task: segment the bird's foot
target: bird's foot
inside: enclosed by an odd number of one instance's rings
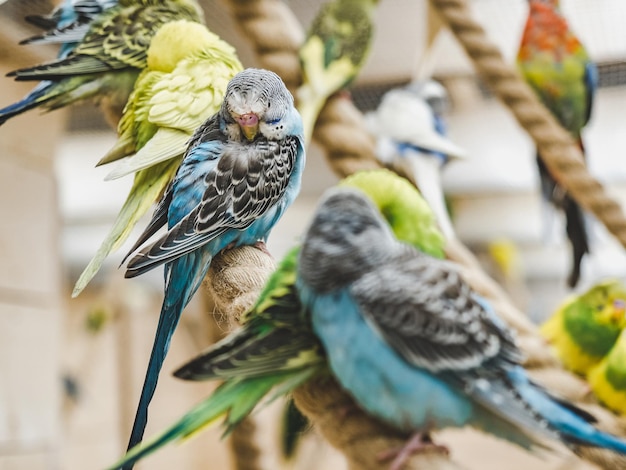
[[[401,470],[407,462],[410,457],[415,454],[432,451],[449,455],[449,450],[446,446],[435,444],[428,433],[418,432],[411,437],[402,447],[388,450],[378,455],[378,460],[381,462],[392,460],[389,470]]]
[[[357,404],[351,401],[350,402],[337,406],[336,411],[335,409],[336,414],[340,421],[344,420],[351,414],[361,410],[360,409]]]
[[[257,241],[253,246],[269,256],[272,256],[267,247],[264,241]]]

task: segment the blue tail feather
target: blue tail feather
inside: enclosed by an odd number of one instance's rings
[[[182,296],[177,299],[178,301],[172,304],[164,302],[158,324],[156,335],[151,354],[132,430],[128,446],[129,450],[142,440],[148,417],[148,407],[154,395],[158,380],[159,375],[166,355],[169,349],[170,341],[179,321],[183,309],[187,302],[183,303],[184,298]]]
[[[626,455],[626,442],[616,436],[599,430],[594,428],[594,431],[591,435],[585,436],[584,440],[578,442],[583,445],[588,445],[608,449],[615,452]]]
[[[208,270],[211,258],[210,251],[206,250],[200,250],[182,257],[166,266],[166,284],[165,295],[153,346],[128,446],[129,450],[142,441],[148,418],[148,407],[154,395],[161,369],[169,348],[172,336],[177,326],[183,310],[200,286]],[[132,470],[133,464],[126,466],[121,470]]]
[[[550,427],[559,433],[563,440],[570,445],[583,445],[604,448],[622,454],[626,454],[626,442],[618,437],[598,430],[593,424],[595,420],[592,415],[570,403],[565,404],[552,397],[540,387],[530,381],[522,368],[516,368],[509,373],[509,377],[515,382],[517,390],[526,402],[548,422]]]
[[[37,85],[29,94],[19,101],[8,106],[0,110],[0,125],[7,121],[9,119],[29,110],[41,105],[44,102],[50,98],[46,96],[53,84],[51,81],[43,81]]]

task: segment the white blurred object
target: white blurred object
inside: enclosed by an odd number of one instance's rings
[[[397,170],[412,179],[437,216],[440,227],[447,239],[456,237],[447,210],[441,183],[441,169],[452,159],[464,158],[467,152],[446,138],[443,116],[448,107],[447,93],[444,87],[437,82],[430,80],[425,82],[414,82],[403,88],[393,89],[386,93],[376,111],[367,114],[366,121],[368,129],[376,138],[376,152],[379,159],[384,165]]]

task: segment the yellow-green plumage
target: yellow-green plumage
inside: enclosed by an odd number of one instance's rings
[[[598,365],[592,368],[588,374],[587,379],[594,393],[598,400],[614,411],[622,415],[626,415],[626,330],[623,330],[617,341],[611,350],[602,360]]]
[[[118,127],[119,140],[100,163],[106,163],[128,157],[118,162],[110,177],[118,177],[136,172],[134,184],[112,228],[94,257],[78,279],[72,296],[78,295],[100,268],[104,259],[124,242],[137,222],[160,197],[174,175],[185,151],[189,139],[197,127],[219,110],[229,80],[243,68],[233,48],[199,23],[182,20],[166,24],[157,33],[148,50],[147,67],[139,76]]]
[[[303,120],[305,142],[309,144],[317,117],[327,99],[336,92],[347,86],[357,75],[367,58],[373,33],[373,16],[377,0],[336,0],[323,5],[311,26],[304,44],[300,47],[299,54],[303,75],[303,82],[296,92],[297,106]]]
[[[162,25],[180,19],[198,22],[203,20],[202,12],[195,0],[134,0],[121,2],[102,12],[90,23],[88,31],[77,45],[68,54],[52,62],[13,71],[9,75],[18,80],[44,80],[48,82],[45,86],[34,89],[26,98],[1,111],[0,123],[12,117],[35,107],[48,110],[53,110],[81,100],[90,99],[105,102],[108,109],[121,110],[128,99],[138,74],[146,67],[148,48],[153,38]]]
[[[626,325],[626,320],[622,304],[626,301],[626,288],[618,280],[609,280],[596,285],[581,295],[573,297],[565,301],[557,310],[541,327],[541,333],[550,343],[555,353],[563,363],[566,368],[576,373],[584,375],[594,366],[599,363],[615,343],[620,333]]]
[[[407,180],[386,169],[365,171],[356,173],[346,178],[339,183],[340,186],[350,186],[364,191],[375,204],[392,228],[397,238],[404,242],[417,247],[422,251],[434,257],[441,258],[445,257],[444,249],[445,239],[438,227],[435,216],[431,209],[416,188]]]

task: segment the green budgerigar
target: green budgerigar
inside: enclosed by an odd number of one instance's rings
[[[611,349],[600,362],[600,363],[592,368],[587,375],[587,379],[592,390],[597,399],[609,408],[621,415],[626,416],[626,329],[624,329]],[[622,309],[626,305],[622,302]]]
[[[568,298],[541,327],[541,333],[550,343],[555,353],[563,363],[566,368],[578,374],[585,375],[607,355],[617,340],[621,332],[626,326],[626,317],[624,313],[624,307],[626,300],[626,287],[619,280],[607,280],[593,286],[582,294]]]
[[[564,128],[576,139],[584,155],[585,151],[581,134],[591,116],[595,91],[598,85],[598,73],[597,68],[583,45],[569,26],[561,11],[559,0],[528,0],[529,10],[517,57],[518,66],[523,77],[546,107]],[[571,244],[572,254],[572,266],[567,282],[570,287],[575,287],[581,275],[581,266],[583,258],[590,250],[590,242],[582,210],[578,203],[565,189],[544,162],[538,152],[536,157],[540,178],[541,191],[544,198],[564,213],[566,234]]]
[[[113,178],[135,173],[134,182],[113,226],[94,257],[82,273],[74,289],[73,296],[77,296],[97,272],[105,258],[126,240],[136,223],[160,197],[176,172],[193,132],[207,119],[217,112],[222,102],[228,82],[242,67],[234,48],[199,23],[186,20],[177,20],[164,25],[154,37],[147,52],[147,66],[138,78],[118,126],[118,141],[99,163],[118,162],[108,177]]]
[[[54,61],[33,67],[19,69],[7,74],[19,81],[41,81],[27,97],[17,103],[0,110],[0,124],[21,113],[37,107],[47,110],[53,110],[86,99],[104,100],[113,109],[122,110],[139,73],[146,65],[148,48],[153,37],[162,25],[180,18],[198,22],[203,21],[202,12],[195,0],[120,0],[118,4],[106,9],[90,22],[88,30],[77,45],[70,51]]]
[[[335,0],[323,5],[311,26],[304,44],[300,47],[299,54],[303,75],[303,82],[296,92],[297,106],[303,118],[305,142],[309,144],[318,115],[328,98],[348,85],[357,75],[364,64],[369,52],[374,29],[373,18],[377,0]]]
[[[212,395],[197,405],[164,432],[130,450],[112,469],[135,462],[170,442],[187,437],[223,416],[226,434],[243,419],[273,390],[270,398],[287,394],[314,376],[326,372],[326,361],[321,345],[312,331],[307,315],[300,302],[295,287],[297,260],[300,248],[296,247],[288,252],[266,284],[253,308],[242,318],[243,326],[174,373],[177,377],[188,380],[220,379],[225,381]],[[359,189],[373,201],[399,238],[436,257],[443,257],[444,238],[437,228],[434,215],[415,187],[389,170],[374,170],[357,173],[343,180],[340,185]]]

